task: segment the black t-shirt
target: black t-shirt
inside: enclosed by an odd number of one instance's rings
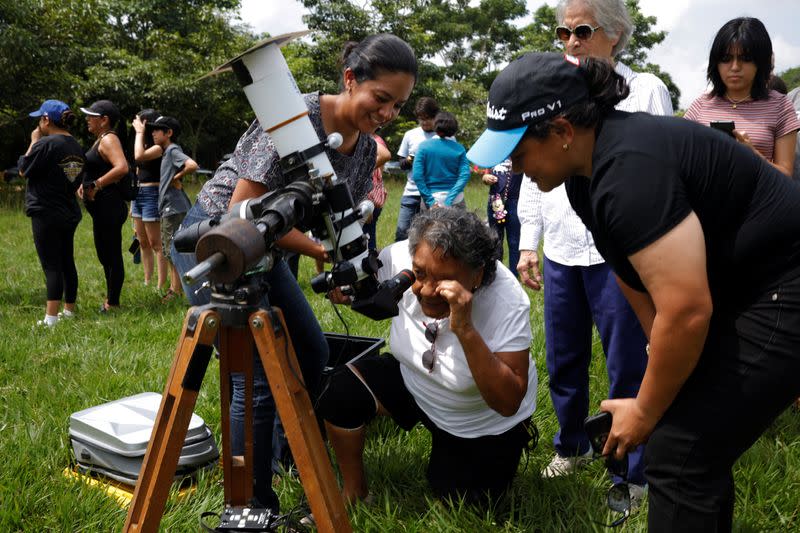
[[[27,179],[25,212],[29,216],[45,216],[71,223],[77,223],[81,218],[81,212],[75,193],[81,183],[85,165],[85,159],[82,148],[72,136],[56,134],[44,137],[34,144],[29,154],[20,158],[19,169]]]
[[[567,179],[566,188],[572,206],[592,233],[598,249],[622,280],[637,290],[644,290],[641,280],[628,260],[629,256],[659,239],[694,211],[700,220],[705,238],[708,276],[713,302],[742,307],[777,282],[800,274],[800,185],[781,173],[747,148],[725,134],[684,119],[615,111],[600,125],[593,154],[592,179],[577,176]]]

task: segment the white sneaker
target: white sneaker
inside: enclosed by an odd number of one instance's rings
[[[630,483],[628,486],[631,504],[631,511],[638,510],[644,500],[647,496],[648,490],[647,485],[639,485]]]
[[[592,452],[591,449],[584,454],[578,456],[564,457],[557,454],[555,455],[548,466],[543,469],[542,473],[542,477],[549,478],[557,477],[572,473],[578,468],[589,462],[592,457]]]

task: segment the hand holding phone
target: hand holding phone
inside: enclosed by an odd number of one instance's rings
[[[733,132],[735,128],[735,121],[712,121],[708,124],[713,128],[726,133],[732,137],[736,137]]]
[[[602,411],[600,413],[587,417],[584,422],[584,429],[590,441],[593,450],[595,454],[601,455],[607,438],[612,426],[612,416],[610,412]]]
[[[584,428],[590,441],[594,453],[601,456],[612,425],[612,413],[605,411],[601,411],[600,413],[587,417],[584,422]],[[628,465],[627,455],[621,459],[616,459],[612,454],[606,457],[606,466],[610,472],[624,479],[627,479]]]

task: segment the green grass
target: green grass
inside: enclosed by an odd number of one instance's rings
[[[53,331],[32,331],[33,322],[42,317],[45,297],[43,277],[32,242],[30,223],[17,206],[0,209],[0,371],[0,531],[65,532],[120,531],[127,512],[102,492],[63,477],[61,471],[73,461],[68,434],[68,417],[75,411],[136,393],[163,390],[186,309],[178,302],[162,305],[154,289],[142,286],[141,266],[133,266],[126,251],[126,282],[122,296],[123,310],[108,317],[97,313],[104,291],[103,275],[91,242],[91,219],[86,215],[78,229],[75,244],[80,283],[77,320],[59,324]],[[541,294],[530,292],[533,339],[532,353],[540,373],[538,405],[534,418],[541,432],[540,447],[524,457],[509,500],[509,512],[483,514],[455,505],[444,505],[432,499],[423,477],[430,443],[425,431],[402,432],[385,420],[370,430],[365,463],[376,504],[352,509],[351,518],[355,531],[452,532],[603,531],[595,522],[610,520],[603,508],[607,481],[599,461],[574,477],[543,481],[538,474],[554,453],[551,442],[557,425],[548,394],[544,359]],[[783,414],[736,466],[737,498],[735,529],[739,531],[785,531],[800,530],[800,414],[789,411]],[[170,499],[162,521],[162,531],[196,531],[201,512],[222,510],[222,473],[217,469],[200,477],[197,492],[183,500]],[[211,362],[195,409],[219,436],[218,364]],[[327,301],[310,291],[311,261],[301,261],[301,281],[325,331],[345,332]],[[391,178],[386,182],[391,196],[379,221],[378,240],[382,246],[392,242],[402,182]],[[599,341],[595,340],[591,376],[592,406],[598,406],[608,389]],[[342,313],[352,335],[386,336],[389,322],[374,323],[345,309]],[[293,507],[301,500],[302,488],[295,477],[280,480],[279,491],[284,509]],[[467,204],[483,216],[486,188],[474,181],[467,189]],[[630,519],[624,529],[638,531],[646,529],[646,506]],[[131,232],[126,224],[126,245]]]

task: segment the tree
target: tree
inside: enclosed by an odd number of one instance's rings
[[[203,74],[249,47],[255,39],[246,28],[236,23],[239,0],[86,0],[82,1],[25,0],[16,2],[0,1],[0,62],[4,75],[0,80],[0,127],[0,164],[0,169],[9,166],[24,149],[33,123],[27,120],[27,112],[36,108],[46,98],[60,98],[75,108],[101,98],[112,99],[129,121],[140,108],[152,107],[178,118],[184,127],[180,142],[193,157],[206,166],[213,166],[223,153],[231,149],[253,115],[240,88],[232,76],[197,81]],[[78,136],[89,142],[81,121]]]
[[[668,88],[674,109],[678,109],[680,90],[674,83],[670,75],[662,70],[658,65],[647,62],[647,54],[651,48],[665,39],[666,33],[662,31],[650,31],[657,21],[656,17],[644,15],[640,10],[638,0],[626,0],[626,4],[633,23],[633,34],[624,51],[617,58],[636,71],[653,73],[661,79]],[[520,53],[530,51],[563,51],[563,46],[555,36],[555,30],[557,25],[555,9],[547,5],[543,5],[535,11],[533,22],[522,29],[523,45]]]
[[[800,87],[800,67],[793,67],[779,74],[779,78],[780,76],[786,84],[788,89],[790,91],[796,87]]]

